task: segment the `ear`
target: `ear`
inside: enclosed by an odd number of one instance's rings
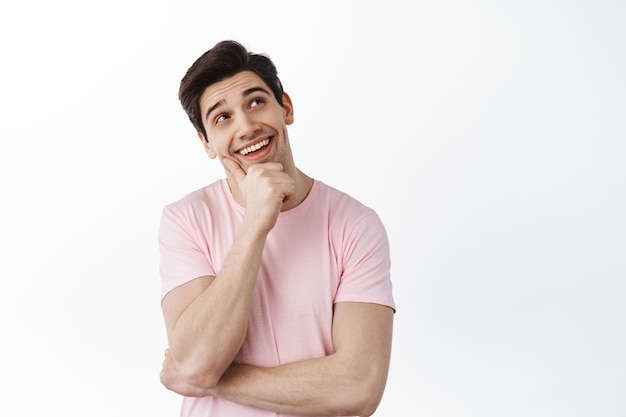
[[[285,121],[287,125],[291,125],[294,121],[294,112],[293,105],[291,99],[287,93],[283,93],[283,102],[282,106],[285,112]]]
[[[198,137],[200,140],[202,144],[205,151],[211,159],[215,159],[217,155],[212,146],[209,142],[204,136],[201,132],[197,132]]]

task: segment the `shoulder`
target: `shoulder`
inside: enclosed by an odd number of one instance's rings
[[[377,241],[387,241],[386,228],[377,212],[349,194],[319,181],[315,200],[317,200],[317,210],[326,220],[331,238],[334,242],[338,242],[342,245],[348,245],[352,242],[363,240],[372,242]]]
[[[334,215],[355,221],[371,216],[378,217],[375,211],[358,200],[351,195],[347,193],[322,182],[316,180],[318,189],[317,192],[319,200],[324,201],[333,212]]]
[[[225,180],[219,180],[210,184],[190,192],[182,197],[165,205],[164,211],[185,211],[199,207],[216,204],[222,201],[226,201],[227,197],[224,192],[224,184]]]
[[[185,224],[190,225],[203,225],[211,222],[210,218],[223,217],[224,213],[229,213],[232,209],[227,190],[226,180],[219,180],[215,182],[191,192],[177,200],[165,205],[162,211],[162,222],[173,222],[181,225]]]

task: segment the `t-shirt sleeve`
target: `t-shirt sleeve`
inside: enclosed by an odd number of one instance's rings
[[[184,213],[175,207],[168,206],[162,212],[159,233],[160,269],[161,281],[161,299],[173,289],[198,277],[210,275],[215,275],[214,269],[202,244],[202,239],[191,225],[192,220]]]
[[[396,309],[393,297],[390,273],[391,262],[388,238],[384,226],[376,213],[372,213],[359,220],[351,229],[347,231],[343,249],[343,270],[335,302],[349,301],[356,302],[366,302],[384,305]]]

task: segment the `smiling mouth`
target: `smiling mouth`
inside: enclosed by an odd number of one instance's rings
[[[239,153],[244,156],[256,151],[265,147],[270,143],[270,139],[269,138],[261,141],[253,145],[247,147],[240,150]]]

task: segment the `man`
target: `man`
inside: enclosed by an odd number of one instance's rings
[[[160,377],[166,388],[183,395],[181,416],[235,417],[293,415],[338,416],[370,416],[376,409],[384,392],[390,359],[394,305],[390,278],[389,246],[383,225],[376,213],[349,196],[306,175],[295,166],[286,127],[295,121],[292,100],[284,91],[273,63],[264,55],[249,53],[241,44],[224,40],[205,53],[191,66],[180,84],[179,97],[209,157],[221,161],[227,177],[192,193],[164,208],[159,234],[161,255],[162,305],[169,344]]]

